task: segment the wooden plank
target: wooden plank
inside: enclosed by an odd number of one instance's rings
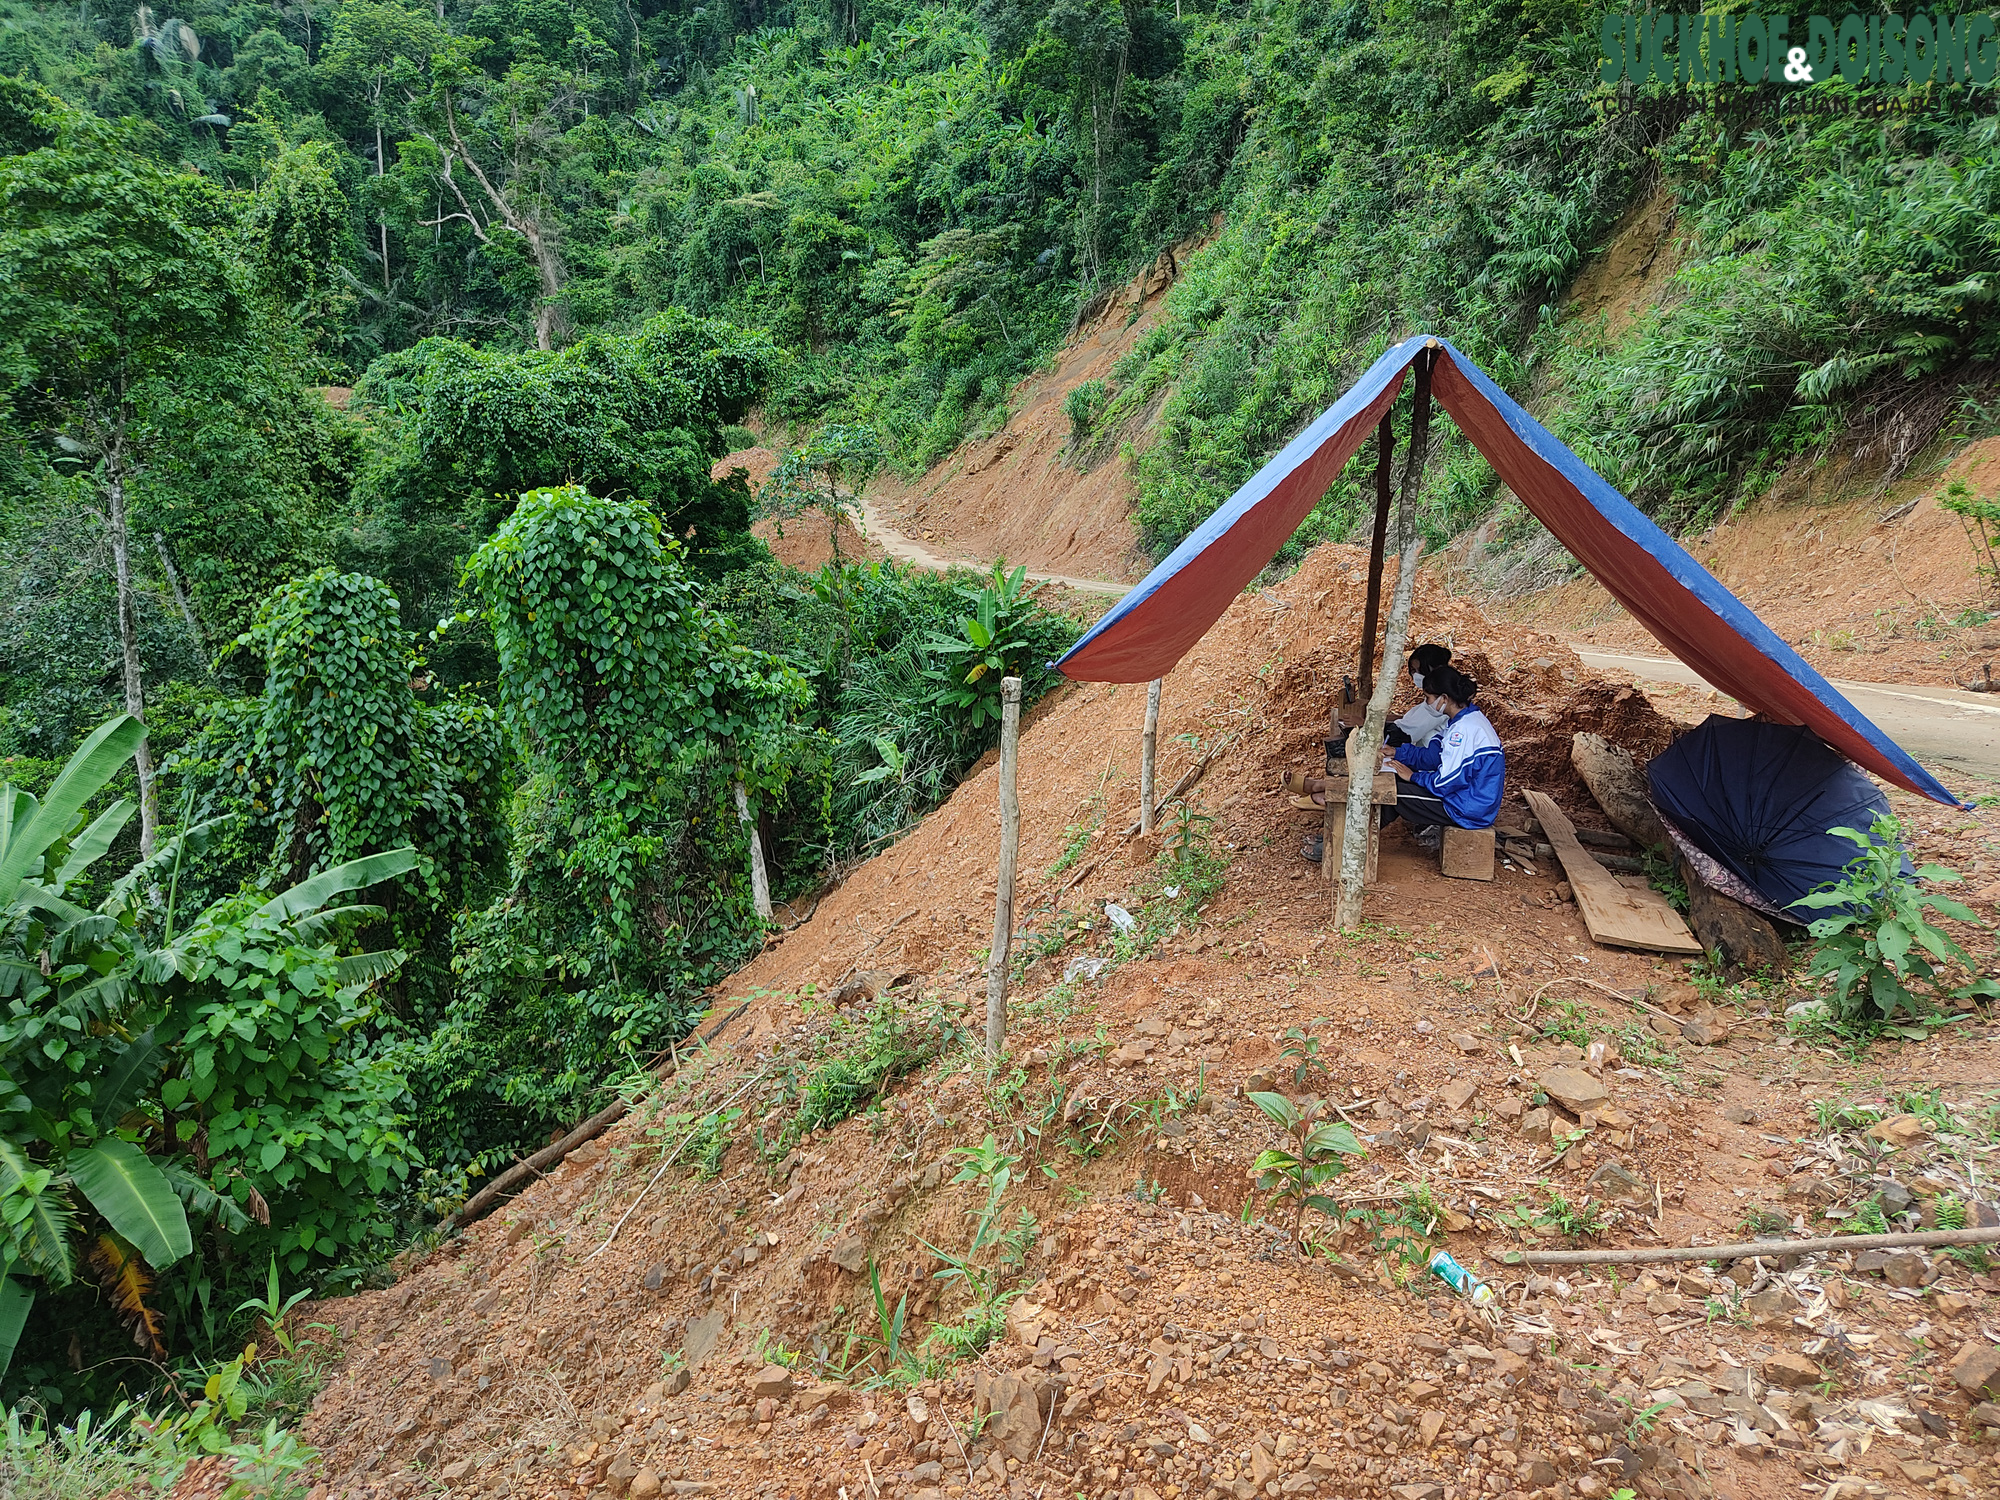
[[[1528,789],[1523,794],[1564,868],[1592,939],[1602,944],[1676,954],[1696,955],[1703,951],[1681,918],[1656,891],[1627,889],[1583,849],[1569,820],[1546,794]]]

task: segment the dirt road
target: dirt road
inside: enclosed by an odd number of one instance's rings
[[[987,568],[992,564],[972,559],[950,559],[936,554],[919,542],[896,530],[886,518],[878,502],[864,497],[861,506],[867,535],[892,557],[936,571],[946,571],[953,567]],[[1081,591],[1121,597],[1132,586],[1098,579],[1030,570],[1029,579],[1059,584]]]
[[[1862,712],[1921,763],[1948,782],[1953,773],[2000,780],[2000,704],[1982,695],[1926,685],[1868,683],[1834,680],[1834,685]],[[1590,666],[1652,681],[1697,684],[1705,679],[1676,659],[1579,649],[1578,655]]]

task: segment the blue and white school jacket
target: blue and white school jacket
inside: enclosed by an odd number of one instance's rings
[[[1464,828],[1492,827],[1502,802],[1505,777],[1504,752],[1494,727],[1477,705],[1469,705],[1450,719],[1441,738],[1428,745],[1409,744],[1397,748],[1394,758],[1413,769],[1412,783],[1439,796],[1453,822]]]

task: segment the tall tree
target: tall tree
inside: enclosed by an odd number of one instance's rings
[[[250,308],[225,240],[229,209],[201,179],[167,172],[127,145],[118,128],[73,110],[35,86],[0,78],[0,87],[13,95],[7,114],[34,122],[28,148],[0,158],[0,371],[11,419],[89,486],[115,573],[124,708],[143,720],[145,698],[128,508],[129,490],[163,435],[154,415],[191,353],[220,351],[248,334]],[[134,753],[140,793],[141,849],[151,854],[158,824],[153,757],[143,736]]]

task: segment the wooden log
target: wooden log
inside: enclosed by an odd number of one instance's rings
[[[1642,846],[1657,847],[1669,844],[1666,833],[1650,803],[1645,780],[1630,752],[1593,733],[1577,733],[1572,740],[1572,764],[1614,825]]]
[[[2000,1227],[1949,1231],[1920,1231],[1872,1235],[1848,1235],[1801,1240],[1771,1240],[1714,1246],[1666,1247],[1562,1251],[1506,1251],[1501,1258],[1506,1264],[1551,1265],[1633,1264],[1761,1258],[1774,1259],[1797,1255],[1873,1249],[1908,1248],[2000,1243]]]
[[[1690,925],[1701,944],[1731,984],[1757,972],[1784,974],[1788,963],[1787,945],[1769,918],[1702,882],[1687,860],[1681,860],[1680,871],[1688,893]]]
[[[1016,781],[1021,691],[1021,678],[1009,676],[1002,680],[1002,713],[999,794],[1001,829],[994,929],[989,958],[987,995],[986,1050],[989,1063],[997,1062],[1005,1042],[1009,952],[1013,925],[1014,892],[1019,836],[1020,815]]]
[[[1155,679],[1149,683],[1144,729],[1142,736],[1140,834],[1148,837],[1153,831],[1155,812],[1154,796],[1157,738],[1162,688],[1162,679]]]

